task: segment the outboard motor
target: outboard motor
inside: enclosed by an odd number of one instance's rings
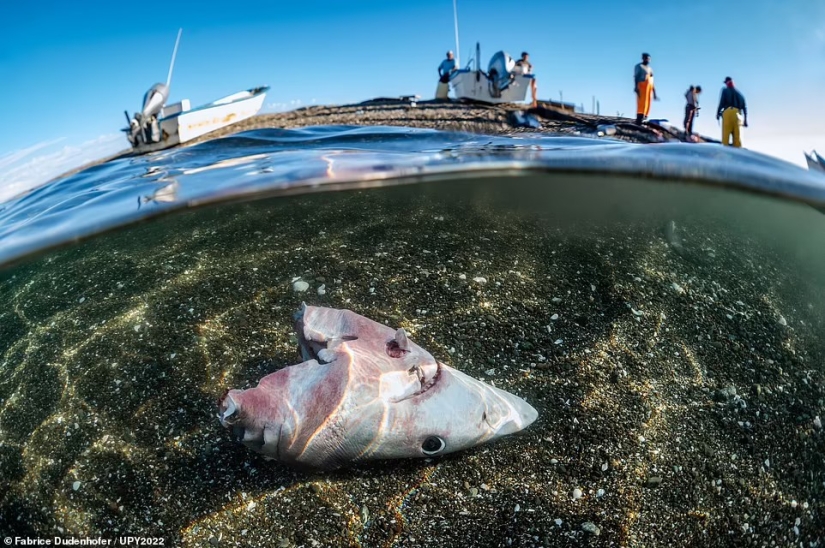
[[[165,104],[170,90],[166,84],[158,83],[151,87],[146,93],[144,97],[142,111],[135,114],[130,121],[130,127],[126,130],[128,133],[127,137],[133,147],[143,144],[154,143],[161,141],[161,133],[159,123],[157,118]]]
[[[515,67],[515,62],[505,51],[499,51],[493,55],[488,66],[488,75],[491,87],[490,92],[491,96],[497,98],[501,96],[501,92],[508,87],[513,77],[512,72]]]
[[[143,117],[146,118],[158,115],[168,99],[169,89],[165,84],[157,83],[148,90],[144,97],[142,113]]]
[[[156,143],[160,141],[161,134],[159,124],[156,116],[153,116],[145,122],[144,129],[144,141],[147,143]]]

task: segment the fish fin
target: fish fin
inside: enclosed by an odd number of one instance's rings
[[[406,332],[403,328],[399,328],[396,332],[395,337],[395,341],[398,346],[398,348],[404,351],[409,351],[409,340]]]

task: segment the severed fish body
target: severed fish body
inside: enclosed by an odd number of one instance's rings
[[[296,327],[305,361],[266,376],[253,389],[228,391],[219,403],[220,422],[249,448],[279,461],[308,468],[329,469],[362,460],[427,457],[463,450],[524,429],[537,418],[537,411],[521,398],[477,380],[436,360],[433,356],[410,340],[403,329],[396,330],[347,310],[304,306],[296,316]]]

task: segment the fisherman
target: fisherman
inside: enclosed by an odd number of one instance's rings
[[[736,89],[732,78],[728,76],[724,81],[725,86],[722,90],[717,111],[717,120],[722,119],[722,141],[723,145],[730,146],[731,135],[733,140],[732,147],[741,147],[740,131],[739,124],[739,113],[741,112],[744,118],[743,126],[748,127],[746,102],[744,96]]]
[[[521,70],[521,73],[526,75],[534,73],[532,65],[529,61],[529,52],[522,52],[521,57],[515,64],[516,67]],[[531,89],[532,102],[531,107],[536,109],[537,105],[537,86],[536,79],[532,78],[530,83]]]
[[[647,53],[642,53],[642,62],[635,66],[634,75],[634,90],[637,96],[637,114],[636,123],[641,124],[648,118],[651,104],[651,99],[658,100],[654,84],[653,73],[650,63],[651,56]]]
[[[451,73],[456,70],[456,62],[452,51],[448,51],[446,55],[446,59],[443,60],[439,66],[438,70],[440,81],[444,83],[448,83]]]
[[[684,125],[687,136],[690,137],[693,133],[693,125],[694,119],[698,116],[699,106],[699,94],[701,94],[702,90],[701,86],[690,86],[685,95],[687,101],[685,111]]]
[[[456,62],[452,51],[448,51],[445,58],[438,67],[439,81],[436,93],[436,99],[445,100],[449,99],[449,83],[451,75],[456,69]]]

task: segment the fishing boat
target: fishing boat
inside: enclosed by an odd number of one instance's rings
[[[188,99],[167,105],[173,68],[181,34],[179,30],[172,57],[166,83],[155,84],[144,94],[143,109],[132,117],[125,111],[128,127],[123,129],[132,147],[133,152],[139,154],[160,150],[188,142],[210,132],[226,127],[255,115],[260,111],[269,88],[265,86],[253,88],[233,94],[192,109]]]
[[[494,54],[488,64],[486,71],[482,70],[480,63],[481,56],[479,43],[476,44],[475,58],[468,63],[465,68],[452,71],[450,78],[450,83],[457,99],[474,101],[495,104],[504,103],[521,102],[525,100],[527,92],[534,78],[533,74],[524,74],[510,55],[503,51],[499,51]],[[455,31],[456,53],[456,65],[460,67],[460,53],[457,0],[453,0],[453,10]]]
[[[130,127],[124,130],[135,153],[144,153],[159,150],[185,143],[212,131],[223,128],[253,116],[259,112],[263,104],[268,87],[258,87],[230,95],[204,105],[191,109],[189,100],[185,100],[169,105],[162,106],[156,113],[144,111],[136,114],[130,121]]]
[[[812,171],[817,171],[825,174],[825,159],[814,150],[809,154],[805,153],[808,169]]]
[[[480,65],[480,44],[477,42],[475,58],[468,63],[467,67],[453,71],[450,78],[450,83],[453,88],[456,98],[494,104],[520,102],[524,101],[534,78],[534,74],[524,74],[516,64],[515,60],[504,51],[498,51],[492,57],[485,72]]]

